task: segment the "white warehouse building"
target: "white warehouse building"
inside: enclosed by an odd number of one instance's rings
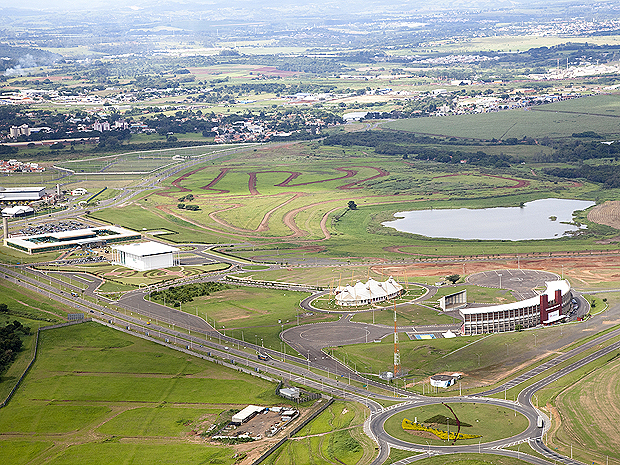
[[[136,243],[112,247],[112,263],[139,271],[146,271],[156,269],[166,268],[179,265],[180,261],[179,256],[180,249],[156,242],[152,242]]]

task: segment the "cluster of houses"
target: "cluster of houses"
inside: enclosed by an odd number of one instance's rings
[[[13,159],[5,161],[0,159],[0,173],[39,173],[45,171],[45,168],[37,163],[33,162],[23,162]]]

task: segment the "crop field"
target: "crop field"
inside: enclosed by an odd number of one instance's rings
[[[586,97],[544,105],[528,110],[512,110],[481,114],[452,116],[443,118],[417,118],[390,122],[385,126],[392,129],[410,131],[415,133],[481,140],[516,138],[520,140],[525,136],[539,139],[546,136],[553,139],[568,137],[574,132],[593,131],[607,138],[613,138],[620,135],[620,97],[613,95],[605,96]]]
[[[241,374],[128,335],[91,323],[41,332],[39,356],[24,382],[8,405],[0,410],[0,433],[11,433],[2,440],[3,464],[39,463],[65,464],[74,463],[114,464],[126,463],[127,457],[132,457],[132,464],[204,462],[234,464],[233,447],[211,445],[198,434],[217,420],[220,413],[252,403],[264,405],[281,404],[281,398],[275,396],[273,384]]]
[[[527,419],[519,413],[515,416],[513,410],[506,408],[495,406],[465,403],[455,403],[450,405],[461,422],[466,423],[472,426],[461,428],[461,433],[468,434],[481,435],[483,443],[512,436],[521,432],[526,429],[529,423]],[[426,444],[426,440],[431,445],[447,445],[446,440],[441,440],[432,433],[404,430],[401,425],[404,417],[413,422],[417,418],[417,423],[422,423],[447,432],[447,424],[437,424],[425,420],[431,419],[437,415],[450,418],[450,432],[456,431],[456,423],[450,411],[441,403],[432,405],[414,408],[397,414],[389,418],[385,423],[385,430],[391,435],[399,439],[418,444]],[[479,439],[458,439],[457,444],[471,444],[478,443]]]

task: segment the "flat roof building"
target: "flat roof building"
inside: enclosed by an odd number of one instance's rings
[[[35,186],[31,187],[0,187],[0,202],[5,203],[9,202],[30,201],[37,201],[42,199],[45,194],[45,187]]]
[[[61,250],[82,246],[88,246],[93,247],[99,245],[106,245],[110,243],[120,242],[141,239],[141,234],[127,229],[116,226],[106,226],[102,227],[87,228],[68,231],[54,232],[28,236],[27,235],[10,237],[5,240],[6,246],[31,254]]]
[[[157,242],[149,241],[151,242],[137,243],[113,247],[112,252],[113,256],[112,261],[113,264],[121,265],[139,271],[144,271],[178,266],[180,261],[179,256],[180,249]]]
[[[232,423],[239,425],[243,424],[251,419],[256,415],[261,413],[265,411],[267,407],[262,407],[253,405],[249,405],[232,416]]]

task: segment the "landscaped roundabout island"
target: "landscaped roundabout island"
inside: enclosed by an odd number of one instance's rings
[[[386,420],[384,426],[385,431],[395,438],[415,444],[437,446],[478,444],[480,440],[485,443],[514,436],[524,431],[528,426],[527,418],[511,409],[502,406],[479,403],[460,403],[439,403],[417,407],[401,411]],[[455,440],[455,435],[458,431],[459,437]],[[451,438],[448,440],[448,432]],[[460,421],[460,431],[458,427]]]

